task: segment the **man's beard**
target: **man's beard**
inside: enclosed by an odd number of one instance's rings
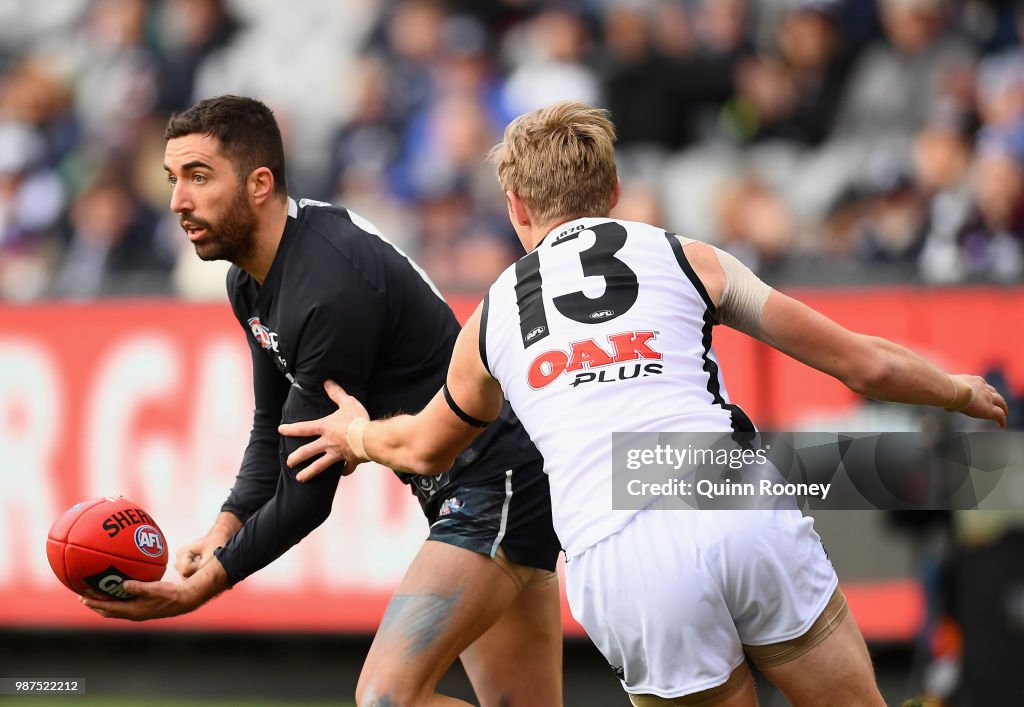
[[[256,214],[247,202],[245,189],[241,187],[221,218],[212,223],[199,219],[187,212],[182,214],[182,220],[206,230],[202,240],[194,245],[197,254],[203,261],[226,260],[239,265],[250,259],[255,248]]]

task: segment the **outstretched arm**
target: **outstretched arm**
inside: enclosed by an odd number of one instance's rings
[[[809,307],[778,292],[772,292],[765,306],[762,318],[762,340],[791,357],[835,377],[857,393],[876,400],[936,406],[978,418],[995,420],[1002,428],[1006,425],[1007,404],[1000,394],[980,376],[948,374],[910,350],[883,338],[850,332]]]
[[[882,338],[852,332],[801,302],[771,289],[731,256],[703,243],[689,242],[684,246],[687,257],[717,307],[721,321],[761,340],[793,358],[836,378],[858,394],[884,401],[937,406],[973,417],[993,420],[1003,428],[1006,424],[1007,404],[1000,394],[980,376],[948,374],[905,347]]]
[[[343,459],[350,465],[372,460],[399,471],[428,475],[438,474],[448,470],[459,453],[481,433],[486,424],[498,417],[503,401],[501,388],[484,367],[478,347],[481,308],[477,307],[456,341],[445,387],[417,415],[402,415],[385,420],[369,421],[365,409],[334,382],[324,384],[328,394],[339,406],[339,411],[319,420],[282,425],[279,429],[281,435],[318,438],[293,452],[288,458],[289,466],[294,467],[313,457],[321,455],[296,477],[304,482]]]

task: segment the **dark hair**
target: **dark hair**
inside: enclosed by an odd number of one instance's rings
[[[274,177],[276,194],[282,196],[287,194],[284,150],[280,130],[272,112],[264,103],[252,98],[228,95],[203,100],[182,112],[173,114],[169,119],[164,135],[165,140],[196,134],[208,135],[218,140],[224,153],[234,167],[239,178],[243,180],[254,170],[260,167],[267,167]]]

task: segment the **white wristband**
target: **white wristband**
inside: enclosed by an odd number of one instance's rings
[[[355,455],[362,461],[370,461],[366,453],[363,440],[364,431],[369,422],[369,419],[360,417],[351,421],[346,430],[346,437],[350,448]]]

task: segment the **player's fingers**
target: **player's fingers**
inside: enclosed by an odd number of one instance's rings
[[[297,480],[303,483],[317,476],[332,463],[326,456],[312,463],[300,472],[297,476]]]
[[[330,458],[329,455],[325,455],[314,462],[297,474],[297,480],[301,482],[305,482],[315,477],[338,460],[334,458]]]
[[[1008,414],[1008,405],[1004,397],[1000,393],[995,393],[995,404],[1003,410],[1004,414]]]
[[[182,576],[186,578],[192,574],[198,569],[202,557],[201,553],[195,551],[190,547],[183,547],[178,550],[176,554],[175,565],[175,570]]]
[[[106,618],[110,618],[110,614],[106,610],[86,604],[87,607],[102,617]]]
[[[348,396],[345,390],[338,384],[334,381],[329,379],[324,382],[324,390],[331,399],[333,401],[340,406],[342,403]]]
[[[109,602],[99,600],[95,600],[81,595],[80,599],[81,603],[91,610],[92,610],[104,617],[109,617],[108,606]]]
[[[302,437],[312,437],[320,435],[321,420],[311,420],[278,425],[278,433],[285,436]]]
[[[1001,428],[1005,428],[1007,423],[1007,412],[1005,408],[997,406],[995,410],[995,414],[994,418]]]
[[[292,468],[313,457],[324,452],[326,443],[321,437],[320,438],[301,446],[290,454],[286,461],[288,466]]]
[[[997,422],[1001,427],[1005,427],[1008,411],[1008,407],[1004,398],[991,386],[985,385],[982,389],[983,394],[980,398],[976,414],[979,417],[990,419]]]
[[[191,576],[199,568],[199,556],[192,556],[188,558],[179,558],[175,563],[175,569],[182,577],[187,578]]]

